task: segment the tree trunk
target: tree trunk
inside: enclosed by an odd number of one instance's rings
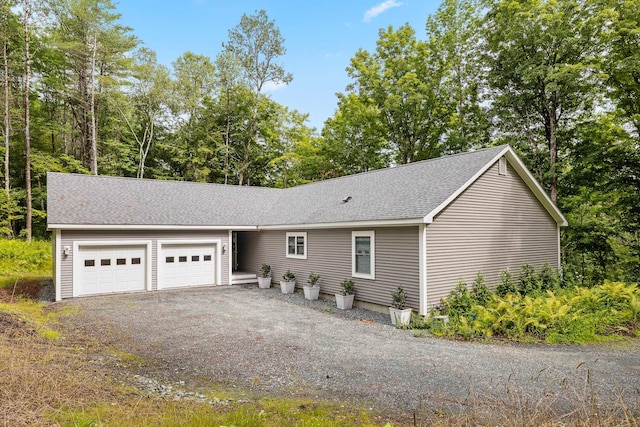
[[[32,205],[31,182],[31,176],[30,159],[31,155],[30,138],[30,105],[29,101],[30,83],[30,65],[31,61],[29,49],[29,0],[24,0],[24,30],[25,52],[24,98],[25,136],[25,176],[26,198],[26,240],[31,243],[32,235]]]
[[[5,40],[3,44],[4,79],[4,133],[5,139],[4,143],[5,149],[4,163],[5,189],[8,198],[10,194],[10,182],[9,167],[10,155],[9,150],[10,146],[9,142],[10,138],[10,121],[9,110],[10,106],[9,97],[9,77],[8,54],[8,47],[7,49],[8,42]]]
[[[96,125],[95,102],[95,68],[97,45],[97,37],[94,32],[94,37],[92,49],[91,66],[91,79],[90,102],[91,126],[91,170],[94,175],[98,175],[97,156],[97,134]]]
[[[557,144],[557,130],[558,126],[555,105],[552,104],[552,108],[549,112],[549,128],[548,132],[549,154],[549,165],[551,174],[550,179],[550,196],[553,203],[557,205],[558,185],[558,177],[556,163],[557,165],[557,155],[558,151]]]
[[[227,88],[226,99],[226,119],[225,142],[225,157],[224,184],[227,185],[228,183],[229,168],[229,164],[230,132],[231,125],[230,114],[230,92]]]
[[[3,44],[4,79],[4,134],[5,138],[4,143],[5,150],[4,161],[4,174],[5,180],[4,184],[7,201],[10,202],[11,194],[10,165],[10,113],[10,103],[9,98],[10,94],[9,85],[8,45],[8,43],[6,39]],[[13,229],[10,215],[7,220],[7,228],[12,231]],[[11,231],[10,238],[13,235]]]

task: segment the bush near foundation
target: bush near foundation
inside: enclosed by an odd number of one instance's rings
[[[449,323],[446,327],[441,322],[425,323],[437,335],[469,339],[499,338],[522,342],[544,341],[548,343],[586,343],[616,340],[626,336],[640,336],[640,290],[637,284],[605,281],[602,285],[591,288],[578,287],[562,288],[556,274],[544,267],[537,275],[530,266],[526,266],[516,283],[508,272],[503,275],[503,280],[495,293],[491,292],[488,298],[485,291],[478,292],[478,283],[484,283],[478,279],[470,291],[462,281],[443,302],[440,314],[449,314]]]

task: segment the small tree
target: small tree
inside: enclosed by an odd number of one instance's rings
[[[530,295],[535,293],[540,290],[540,284],[534,267],[528,264],[524,264],[521,268],[520,274],[518,278],[518,291],[523,295]]]
[[[263,263],[261,267],[261,276],[264,278],[270,277],[269,276],[271,272],[271,268],[269,264]]]
[[[539,273],[538,278],[539,283],[541,291],[551,290],[555,290],[559,288],[560,283],[560,279],[558,274],[556,270],[552,268],[549,264],[544,264]]]
[[[513,294],[517,293],[517,288],[512,275],[509,270],[510,269],[505,269],[501,274],[500,280],[499,284],[496,289],[496,294],[502,297],[508,294]]]
[[[318,281],[320,277],[320,275],[312,273],[309,275],[308,282],[311,287],[316,286]]]
[[[479,305],[484,305],[491,300],[492,294],[486,285],[484,277],[479,270],[472,286],[471,293],[472,298],[476,300]]]
[[[403,288],[404,287],[398,286],[397,290],[396,291],[392,293],[392,306],[397,309],[401,310],[405,308],[407,295]]]
[[[341,294],[346,296],[347,295],[354,295],[356,291],[355,287],[355,283],[352,280],[344,279],[341,284]]]

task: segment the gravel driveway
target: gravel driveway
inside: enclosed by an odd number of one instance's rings
[[[620,398],[636,413],[640,407],[640,345],[636,342],[612,345],[586,346],[505,345],[457,342],[427,337],[414,337],[413,332],[392,328],[387,316],[360,309],[343,312],[335,309],[332,301],[306,302],[300,294],[282,295],[278,288],[266,290],[234,286],[95,297],[74,300],[63,303],[81,306],[83,310],[76,320],[91,334],[114,340],[125,350],[148,358],[161,368],[154,373],[166,381],[193,381],[206,379],[214,383],[249,391],[258,396],[277,396],[298,395],[347,401],[375,410],[406,414],[439,408],[474,406],[492,410],[502,405],[519,407],[543,404],[561,412],[584,407],[594,395],[602,406],[616,404]]]

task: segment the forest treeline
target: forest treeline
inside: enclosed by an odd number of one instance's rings
[[[265,88],[287,84],[295,77],[285,70],[286,40],[264,10],[241,16],[214,58],[187,51],[168,66],[158,63],[155,53],[122,24],[112,0],[1,0],[0,42],[3,160],[0,200],[0,234],[10,238],[46,235],[46,171],[55,171],[247,185],[285,187],[505,143],[512,144],[571,224],[561,232],[565,276],[587,285],[601,282],[604,278],[637,282],[640,268],[640,0],[444,0],[435,13],[425,18],[425,28],[381,28],[375,50],[358,50],[346,70],[352,82],[337,97],[337,109],[320,130],[308,127],[307,115],[271,100]]]

